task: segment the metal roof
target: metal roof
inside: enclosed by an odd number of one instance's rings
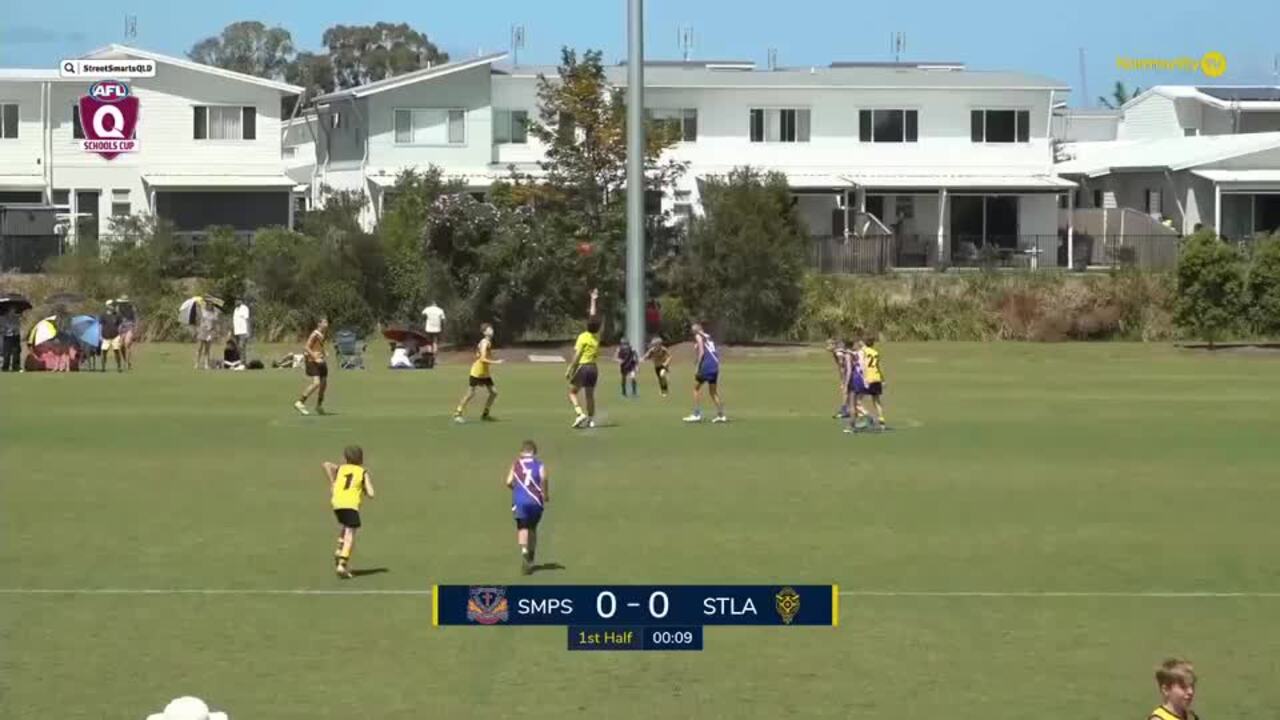
[[[1280,86],[1242,86],[1238,87],[1226,86],[1219,87],[1211,86],[1202,86],[1195,88],[1200,92],[1221,100],[1232,102],[1247,102],[1256,101],[1271,102],[1280,101]]]
[[[359,98],[402,87],[422,81],[439,78],[453,73],[484,65],[490,65],[506,57],[507,53],[503,52],[428,67],[363,85],[326,94],[314,98],[313,103],[322,103],[342,99]]]
[[[774,89],[803,88],[910,89],[992,89],[1069,90],[1069,85],[1044,76],[1019,72],[960,70],[943,67],[937,69],[908,66],[862,65],[857,66],[762,69],[749,70],[708,68],[695,65],[645,65],[645,86],[651,88],[751,88]],[[556,66],[519,66],[503,68],[498,72],[516,77],[532,77],[541,74],[553,77],[559,72]],[[608,81],[617,86],[626,86],[626,66],[607,66],[605,70]]]
[[[1280,132],[1219,135],[1072,143],[1063,148],[1073,158],[1056,165],[1055,170],[1060,174],[1085,175],[1096,177],[1116,171],[1164,170],[1184,170],[1237,157],[1280,148]]]
[[[112,44],[80,56],[84,58],[93,59],[116,58],[122,56],[149,59],[153,61],[242,82],[266,87],[290,94],[300,94],[305,89],[299,86],[194,62],[190,60],[166,55],[119,44]]]

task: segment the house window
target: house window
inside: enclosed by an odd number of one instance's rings
[[[528,112],[524,110],[495,110],[493,124],[494,144],[526,144],[528,131]]]
[[[71,109],[73,139],[78,140],[84,139],[84,133],[78,104],[74,104]]]
[[[1030,120],[1030,112],[1025,110],[972,110],[971,115],[971,140],[975,142],[998,143],[1029,142]]]
[[[681,142],[696,142],[698,129],[698,117],[696,109],[655,109],[646,111],[650,119],[657,124],[668,129],[670,136]]]
[[[130,192],[128,189],[112,189],[111,217],[125,217],[131,215]]]
[[[685,191],[677,190],[674,194],[674,214],[679,222],[687,224],[692,220],[693,216],[692,195],[691,191],[683,190]]]
[[[758,108],[750,110],[750,142],[810,142],[810,109],[774,108]]]
[[[256,140],[256,108],[251,106],[195,106],[193,114],[193,138],[199,140]]]
[[[19,126],[19,106],[16,104],[2,104],[0,107],[0,139],[14,139],[18,138]]]
[[[1158,218],[1162,216],[1162,194],[1160,190],[1147,190],[1146,195],[1146,211],[1148,215]]]
[[[918,142],[918,110],[883,110],[859,110],[859,138],[861,142]]]
[[[419,145],[466,145],[465,120],[465,111],[460,109],[396,109],[394,117],[394,140],[396,144]]]
[[[1094,189],[1092,195],[1092,203],[1094,208],[1103,208],[1103,191],[1100,189]]]
[[[1197,128],[1191,127],[1187,127],[1189,128],[1184,128],[1184,136],[1189,137],[1197,136],[1198,132]]]

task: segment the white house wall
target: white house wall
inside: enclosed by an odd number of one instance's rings
[[[423,169],[433,163],[443,168],[486,169],[492,160],[492,123],[490,97],[490,69],[487,65],[464,70],[427,82],[422,82],[368,96],[367,103],[371,131],[369,141],[369,167],[391,170],[412,167]],[[401,145],[394,142],[394,113],[395,109],[465,109],[465,143],[458,145]]]
[[[1124,109],[1124,118],[1119,127],[1117,136],[1120,140],[1182,136],[1184,132],[1173,100],[1158,93],[1150,93]]]
[[[18,138],[0,139],[0,175],[23,175],[38,176],[42,174],[43,140],[41,120],[41,83],[33,82],[0,81],[0,104],[17,104],[19,108]]]

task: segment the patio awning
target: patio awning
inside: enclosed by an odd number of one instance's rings
[[[39,175],[20,175],[0,174],[0,187],[9,190],[42,190],[45,185],[43,178]]]
[[[852,183],[847,179],[838,175],[814,173],[787,172],[786,176],[788,184],[792,189],[803,190],[816,190],[847,189],[852,187]]]
[[[1246,191],[1252,189],[1268,192],[1280,192],[1280,169],[1244,169],[1240,170],[1224,169],[1204,169],[1200,170],[1191,170],[1192,174],[1202,177],[1223,186],[1232,191]]]
[[[1076,187],[1076,183],[1059,177],[1048,175],[972,174],[956,175],[944,173],[892,174],[855,173],[843,176],[852,184],[872,190],[936,191],[942,189],[957,191],[1044,192],[1062,192]]]
[[[283,174],[261,175],[229,175],[219,174],[189,175],[149,175],[143,175],[143,180],[152,187],[158,189],[255,188],[292,189],[297,182]]]
[[[447,182],[456,181],[463,183],[467,188],[486,188],[492,185],[495,179],[490,173],[482,172],[474,173],[447,173],[442,179]],[[399,175],[390,173],[383,175],[371,175],[367,178],[369,182],[382,189],[392,188],[396,185]]]

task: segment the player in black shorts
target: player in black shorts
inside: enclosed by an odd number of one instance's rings
[[[637,380],[637,370],[639,362],[639,356],[636,350],[632,347],[627,339],[623,339],[615,353],[615,359],[619,366],[621,374],[621,388],[623,397],[628,396],[627,389],[628,381],[630,382],[631,394],[633,398],[638,397]]]

